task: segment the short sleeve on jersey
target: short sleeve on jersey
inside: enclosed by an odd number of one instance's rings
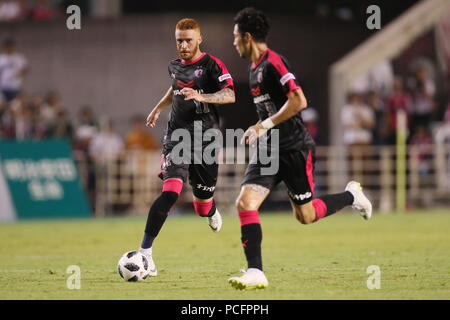
[[[273,53],[268,56],[268,71],[281,86],[283,91],[286,95],[292,91],[296,90],[301,88],[295,75],[288,69],[290,69],[278,54]]]
[[[232,77],[225,65],[221,60],[211,55],[210,56],[213,61],[213,66],[211,72],[213,79],[218,82],[217,83],[220,90],[227,88],[234,90],[234,86]]]

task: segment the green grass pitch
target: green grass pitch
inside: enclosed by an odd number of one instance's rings
[[[246,266],[240,239],[240,226],[236,216],[225,216],[222,232],[212,233],[204,219],[193,215],[170,217],[155,242],[153,255],[159,271],[158,276],[139,283],[124,282],[116,272],[117,261],[124,252],[138,248],[145,223],[145,217],[55,221],[37,221],[0,225],[0,299],[168,299],[173,300],[196,299],[363,299],[450,299],[450,211],[426,211],[403,214],[375,214],[371,220],[365,221],[358,214],[347,212],[336,214],[311,225],[301,225],[289,213],[262,213],[264,269],[269,280],[269,288],[257,291],[236,291],[227,284],[227,277],[239,274],[239,269]],[[69,276],[66,272],[68,265],[78,265],[81,270],[81,289],[69,290],[66,285]],[[381,289],[367,289],[367,268],[371,265],[378,265],[381,271]]]

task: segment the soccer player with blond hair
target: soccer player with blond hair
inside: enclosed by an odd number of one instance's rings
[[[152,249],[153,243],[164,223],[170,210],[179,197],[184,183],[189,182],[193,190],[193,204],[195,212],[200,216],[206,218],[210,227],[215,233],[221,229],[222,223],[221,216],[215,205],[213,197],[218,175],[218,162],[210,164],[204,162],[202,155],[204,150],[191,150],[188,163],[175,160],[172,151],[177,144],[176,138],[172,139],[172,134],[180,129],[188,132],[191,138],[190,146],[194,146],[194,130],[201,129],[202,135],[207,129],[218,128],[219,120],[217,105],[235,103],[234,87],[232,78],[223,62],[212,55],[201,51],[200,46],[202,42],[201,28],[195,19],[185,18],[178,22],[175,29],[176,48],[180,57],[169,63],[168,69],[171,85],[164,97],[160,100],[147,117],[147,126],[154,127],[162,110],[171,106],[170,118],[164,135],[160,177],[163,181],[162,192],[154,201],[150,209],[140,250],[149,260],[150,276],[157,276],[157,270],[152,257]],[[200,156],[202,161],[194,161],[195,156]],[[206,146],[206,142],[201,142],[202,149]]]

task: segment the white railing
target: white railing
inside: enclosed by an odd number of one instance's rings
[[[146,214],[151,203],[161,192],[162,181],[157,175],[160,170],[160,152],[127,152],[103,165],[95,165],[95,188],[92,183],[94,176],[88,177],[88,164],[80,154],[76,156],[82,179],[87,189],[91,189],[92,200],[95,204],[95,214],[100,216],[118,213]],[[343,191],[344,186],[339,181],[357,180],[362,182],[377,211],[387,212],[395,209],[396,179],[396,159],[395,146],[371,146],[354,148],[343,153],[338,151],[344,147],[316,147],[315,179],[316,196]],[[450,206],[450,144],[435,145],[407,146],[407,179],[406,192],[407,204],[412,207],[423,207]],[[240,184],[243,178],[246,164],[220,164],[219,169],[219,176],[214,198],[224,212],[234,212],[234,202],[240,190]],[[273,190],[266,202],[284,204],[287,209],[289,204],[285,186],[281,184]],[[184,205],[188,208],[192,198],[191,187],[186,183],[177,206]],[[339,158],[341,154],[349,154],[343,159]],[[346,167],[339,167],[344,162]]]

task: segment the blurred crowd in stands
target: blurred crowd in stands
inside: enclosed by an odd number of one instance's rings
[[[45,21],[53,19],[64,14],[63,9],[63,0],[0,0],[0,22],[18,22],[27,20],[38,21]]]
[[[407,139],[409,144],[433,144],[433,125],[442,122],[450,124],[450,101],[447,100],[446,105],[439,105],[435,80],[432,75],[432,70],[427,63],[418,63],[410,75],[403,76],[394,75],[390,62],[386,61],[381,63],[368,73],[360,77],[354,81],[347,96],[347,104],[341,109],[341,120],[344,130],[344,144],[351,146],[378,145],[394,145],[396,141],[397,119],[397,111],[404,110],[407,120]]]
[[[115,157],[124,150],[150,150],[159,149],[158,144],[150,133],[144,127],[146,115],[135,115],[130,120],[130,128],[124,138],[115,131],[113,121],[98,119],[92,107],[87,105],[79,108],[77,115],[69,113],[60,94],[56,91],[50,91],[43,95],[29,95],[22,87],[25,78],[30,69],[27,59],[24,55],[16,51],[14,39],[7,39],[3,42],[0,57],[0,139],[15,139],[19,140],[30,139],[46,139],[57,138],[69,140],[75,150],[83,153],[88,157],[93,159],[97,162],[103,162],[108,159]]]

